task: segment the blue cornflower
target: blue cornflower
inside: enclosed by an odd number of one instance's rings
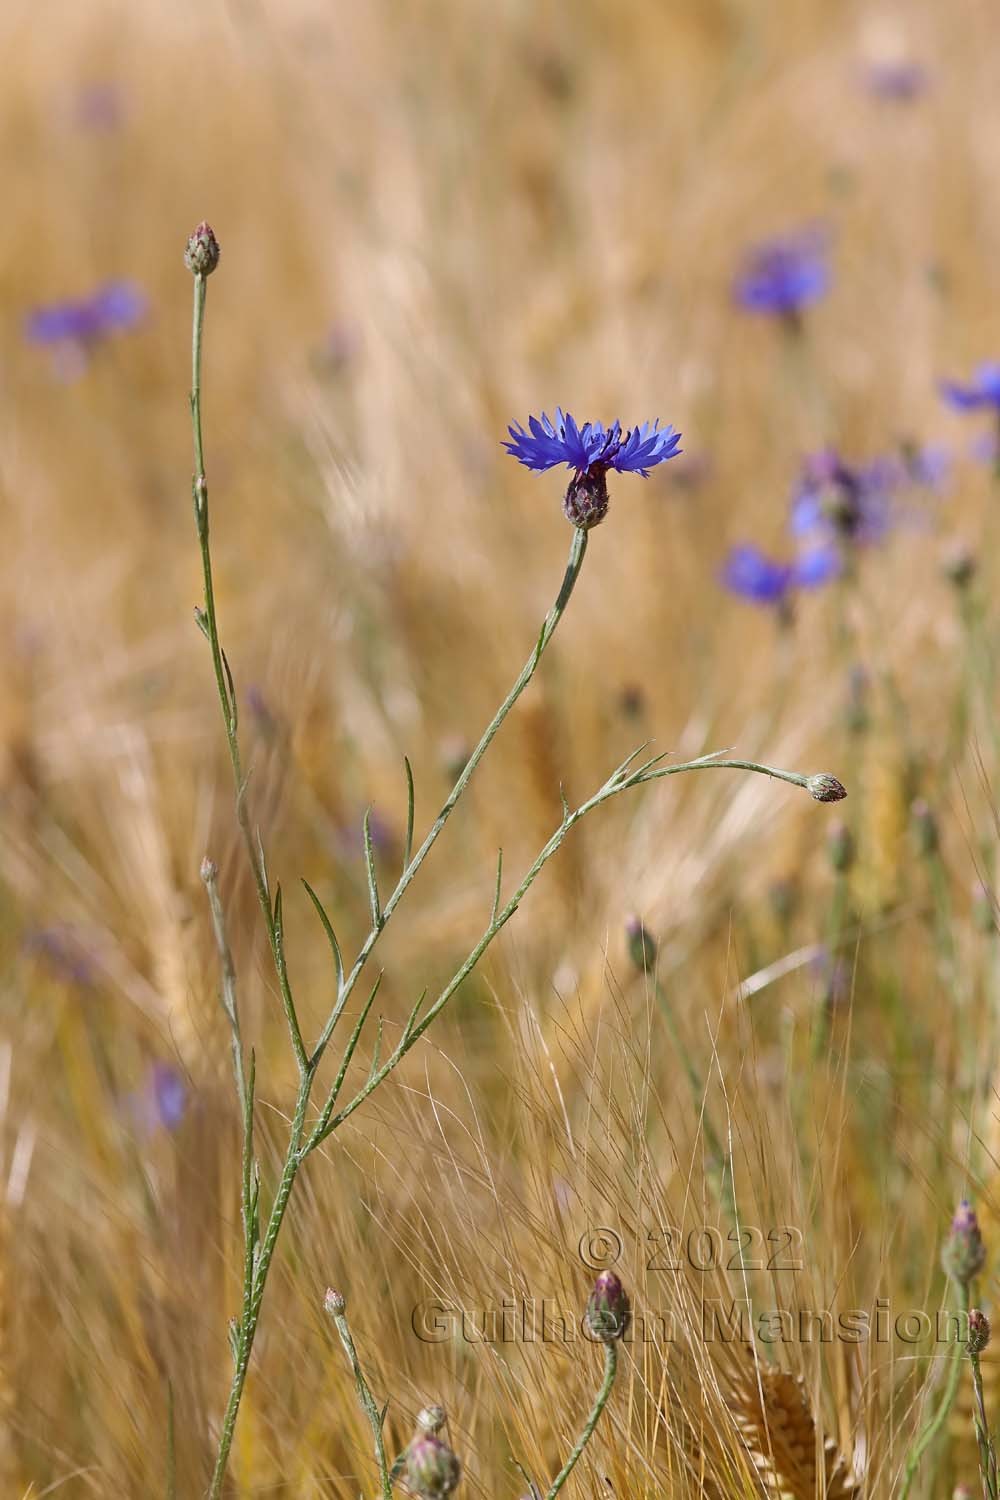
[[[786,615],[789,611],[794,593],[802,589],[818,587],[836,575],[840,567],[840,560],[834,548],[821,546],[805,552],[793,561],[778,561],[768,556],[752,543],[732,547],[721,575],[721,580],[726,588],[740,597],[765,606],[773,606]]]
[[[940,388],[944,397],[951,405],[960,410],[991,408],[1000,413],[1000,362],[984,362],[977,367],[970,383],[966,386],[952,381],[942,381]]]
[[[636,473],[645,478],[651,468],[677,455],[681,435],[671,426],[660,429],[658,421],[623,431],[618,419],[606,429],[600,422],[578,425],[571,415],[556,408],[554,423],[543,411],[540,418],[529,416],[527,433],[518,423],[508,426],[511,441],[502,443],[507,451],[528,468],[539,473],[562,464],[575,471],[564,498],[564,513],[580,529],[589,529],[605,518],[608,506],[606,475],[608,470]]]
[[[72,345],[84,351],[112,333],[135,327],[145,315],[149,303],[141,290],[127,280],[105,283],[88,297],[57,302],[35,309],[26,319],[25,334],[30,342],[51,346]]]
[[[828,261],[828,235],[819,228],[813,228],[762,243],[749,250],[734,283],[734,294],[740,305],[751,311],[777,315],[793,324],[797,323],[804,307],[820,299],[829,289],[831,279]]]

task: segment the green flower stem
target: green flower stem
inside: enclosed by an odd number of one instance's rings
[[[975,1399],[974,1422],[984,1494],[984,1500],[998,1500],[998,1485],[997,1462],[995,1447],[987,1419],[980,1358],[978,1352],[970,1352]]]
[[[953,1354],[944,1391],[937,1409],[919,1433],[907,1458],[899,1500],[906,1500],[921,1460],[924,1454],[941,1431],[953,1406],[960,1380],[962,1364],[962,1349],[959,1345]],[[968,1315],[970,1303],[969,1286],[960,1282],[957,1287],[960,1314]]]
[[[198,619],[210,645],[218,695],[222,710],[235,787],[238,819],[249,857],[274,963],[290,1037],[301,1076],[308,1069],[309,1061],[302,1038],[284,959],[282,932],[272,907],[265,866],[251,830],[246,802],[246,781],[243,772],[238,739],[238,704],[234,684],[220,641],[217,621],[209,537],[209,498],[205,473],[201,410],[201,362],[206,293],[206,276],[197,273],[194,277],[194,299],[192,345],[192,386],[190,398],[195,465],[193,496],[203,571],[205,606]]]
[[[592,1410],[583,1429],[563,1467],[547,1492],[545,1500],[554,1500],[577,1463],[593,1433],[610,1395],[616,1377],[618,1358],[617,1342],[606,1342],[604,1346],[605,1359],[603,1380]]]
[[[391,1500],[392,1480],[387,1462],[382,1430],[384,1414],[378,1408],[360,1366],[355,1347],[344,1309],[340,1308],[333,1311],[332,1315],[350,1364],[359,1398],[371,1426],[383,1500]],[[402,1463],[397,1459],[393,1474]]]

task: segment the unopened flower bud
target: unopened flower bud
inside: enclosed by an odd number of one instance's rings
[[[416,1427],[419,1432],[425,1435],[436,1435],[445,1425],[447,1419],[444,1409],[438,1405],[430,1405],[420,1410],[416,1418]]]
[[[973,1500],[974,1493],[972,1487],[964,1483],[959,1483],[953,1488],[952,1500]]]
[[[218,865],[209,857],[204,856],[200,869],[200,877],[206,885],[216,880],[218,875]]]
[[[346,1303],[342,1294],[332,1288],[328,1288],[325,1294],[324,1301],[324,1307],[327,1313],[334,1317],[345,1311]]]
[[[853,836],[847,824],[842,821],[838,821],[830,827],[827,839],[827,851],[831,867],[837,874],[846,874],[853,866],[855,854],[855,846]]]
[[[814,799],[820,802],[834,802],[844,799],[847,795],[846,788],[834,777],[826,773],[819,773],[808,777],[806,784],[807,790]]]
[[[979,1355],[987,1346],[990,1339],[990,1323],[985,1314],[979,1309],[971,1309],[969,1315],[969,1330],[968,1351],[970,1355]]]
[[[453,1492],[460,1479],[461,1467],[457,1457],[447,1444],[431,1433],[414,1440],[408,1451],[406,1463],[406,1484],[410,1491],[422,1500],[443,1500]]]
[[[981,1270],[986,1260],[986,1251],[975,1212],[967,1200],[961,1200],[953,1218],[949,1234],[943,1246],[941,1258],[943,1268],[949,1276],[961,1285],[967,1286]]]
[[[629,1301],[619,1278],[612,1270],[605,1270],[598,1275],[586,1308],[586,1323],[594,1338],[605,1343],[618,1342],[624,1335],[628,1326],[630,1315]]]
[[[184,256],[185,265],[195,276],[208,276],[218,267],[220,256],[220,248],[213,231],[208,223],[203,221],[196,228],[188,240]]]
[[[647,974],[653,970],[657,956],[657,943],[636,914],[632,914],[626,919],[625,932],[629,956],[636,969]]]
[[[928,803],[920,797],[911,805],[911,820],[918,851],[924,857],[930,857],[936,853],[939,845],[937,823],[936,819]]]
[[[567,488],[563,503],[564,514],[573,525],[583,530],[589,530],[603,521],[607,513],[609,504],[605,470],[598,465],[574,475]]]

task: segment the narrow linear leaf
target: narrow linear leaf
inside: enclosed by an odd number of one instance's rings
[[[371,806],[365,812],[363,830],[371,920],[373,929],[380,929],[382,922],[382,915],[377,883],[374,848],[370,828]]]
[[[206,639],[210,640],[209,628],[206,614],[200,607],[195,606],[194,613],[195,622]]]
[[[407,784],[407,817],[403,856],[403,870],[407,869],[410,863],[412,851],[414,823],[415,790],[412,768],[408,758],[404,755],[404,762]]]
[[[256,840],[261,882],[266,895],[270,896],[270,892],[267,871],[266,861],[259,824],[256,830]]]
[[[326,911],[315,892],[303,877],[302,883],[307,893],[310,898],[323,926],[334,958],[338,995],[342,987],[344,976],[344,969],[342,956],[338,940],[331,922]]]
[[[238,703],[233,675],[228,662],[225,651],[220,647],[220,653],[227,684],[229,703],[229,712],[231,728],[234,734],[238,728],[239,718]]]
[[[571,818],[571,812],[563,784],[560,783],[559,791],[563,812],[563,826],[567,827]]]
[[[498,851],[497,866],[494,895],[489,926],[493,926],[495,922],[500,908],[502,883],[503,863],[503,852],[501,847]]]
[[[273,918],[276,944],[280,951],[283,945],[283,913],[282,892],[280,882],[278,882],[275,889]]]
[[[404,1051],[417,1024],[419,1013],[426,998],[427,992],[426,987],[412,1009],[403,1030],[399,1045],[399,1050]]]
[[[379,1064],[383,1032],[383,1018],[379,1017],[376,1036],[373,1052],[368,1081],[370,1083],[377,1073]]]
[[[239,1325],[235,1319],[230,1319],[228,1326],[228,1335],[230,1350],[234,1365],[237,1365],[239,1361]]]

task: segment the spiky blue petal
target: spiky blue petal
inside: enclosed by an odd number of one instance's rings
[[[508,429],[510,437],[503,445],[508,452],[529,469],[539,473],[563,463],[581,475],[597,468],[636,473],[646,478],[651,468],[675,455],[679,450],[680,435],[671,427],[660,428],[658,422],[642,424],[623,433],[620,421],[616,420],[606,428],[598,422],[579,425],[571,415],[556,407],[554,421],[543,411],[539,417],[529,416],[527,432],[519,423],[511,424]]]

